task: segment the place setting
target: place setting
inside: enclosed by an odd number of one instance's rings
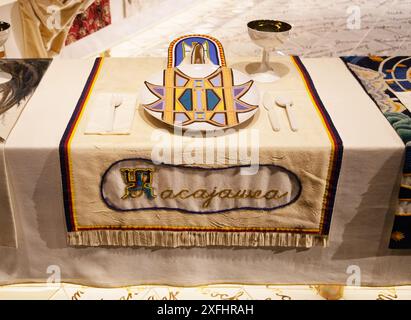
[[[250,120],[259,109],[261,97],[260,91],[257,87],[255,82],[269,83],[280,80],[283,74],[276,72],[270,64],[269,59],[270,52],[286,41],[291,31],[291,25],[285,22],[274,20],[254,20],[247,24],[248,32],[252,41],[263,48],[263,60],[259,63],[251,63],[246,66],[245,70],[248,74],[236,69],[232,69],[234,99],[221,94],[226,88],[218,82],[228,74],[217,67],[219,63],[226,69],[224,58],[218,57],[217,48],[210,49],[210,44],[206,41],[203,46],[200,42],[190,46],[185,43],[183,50],[173,63],[176,68],[176,81],[172,83],[167,82],[163,72],[150,76],[138,96],[138,104],[136,101],[137,97],[129,97],[136,104],[141,105],[146,113],[162,122],[167,126],[184,128],[185,130],[204,131],[222,130],[237,126]],[[89,121],[84,134],[128,134],[135,113],[130,106],[133,102],[126,104],[121,103],[123,95],[116,93],[103,93],[100,97],[96,97],[96,104],[101,106],[92,108]],[[292,131],[297,131],[296,120],[291,108],[292,104],[291,97],[286,96],[273,97],[269,102],[268,92],[262,94],[263,106],[268,112],[274,131],[280,131],[279,122],[276,116],[276,110],[270,111],[271,106],[284,108]],[[174,106],[168,107],[170,103],[166,98],[166,93],[171,89],[176,89],[176,96],[184,92],[179,99],[175,99]],[[123,123],[113,126],[114,118]],[[200,76],[205,80],[194,80]],[[217,90],[212,89],[217,86]],[[192,96],[197,93],[197,97]]]
[[[76,109],[61,141],[61,173],[66,179],[63,185],[66,206],[65,211],[67,220],[72,221],[68,228],[67,241],[72,246],[164,246],[168,247],[191,246],[253,246],[255,242],[244,232],[251,232],[255,237],[266,236],[257,243],[261,246],[296,246],[307,247],[328,245],[328,227],[333,211],[333,202],[341,164],[342,144],[336,140],[329,140],[329,135],[338,136],[331,119],[324,116],[326,108],[313,98],[313,92],[307,89],[309,76],[300,60],[295,57],[280,60],[289,71],[286,82],[276,79],[276,87],[270,88],[271,84],[262,85],[248,74],[228,66],[222,44],[216,39],[207,35],[184,35],[170,42],[167,69],[139,74],[139,78],[126,82],[126,77],[138,71],[141,66],[132,60],[124,64],[119,60],[98,58],[89,77],[90,87],[86,86],[83,92],[84,102]],[[322,165],[312,168],[305,158],[307,143],[317,146],[309,155]],[[216,236],[223,230],[215,227],[213,221],[233,231],[226,231],[224,239]],[[251,157],[237,157],[242,149],[252,152]],[[158,142],[169,127],[167,144]],[[108,70],[116,70],[118,79],[114,83]],[[182,225],[187,231],[167,232]],[[307,201],[311,201],[311,211],[303,210]],[[286,235],[280,231],[287,224],[290,230]],[[304,118],[304,130],[301,130],[299,116]],[[93,166],[83,167],[82,163],[91,161]],[[235,149],[235,154],[227,153],[227,147]],[[223,158],[214,158],[215,153],[222,154]],[[160,208],[162,213],[150,215]],[[226,220],[226,214],[235,219]],[[252,223],[249,217],[258,217]],[[192,193],[187,188],[188,182],[191,186]],[[89,180],[87,185],[78,182]],[[199,233],[198,228],[208,230]],[[174,158],[166,157],[173,152]],[[115,85],[117,92],[110,90]],[[293,91],[288,90],[291,83]]]

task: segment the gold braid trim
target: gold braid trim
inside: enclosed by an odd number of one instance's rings
[[[88,246],[92,247],[101,246],[140,247],[195,247],[217,246],[246,247],[303,247],[307,248],[315,246],[327,247],[328,243],[328,237],[309,234],[285,233],[280,233],[270,232],[266,233],[256,232],[220,232],[172,231],[123,230],[91,230],[89,231],[80,231],[68,233],[68,245],[75,246]]]

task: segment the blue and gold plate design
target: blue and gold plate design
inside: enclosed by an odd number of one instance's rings
[[[227,67],[225,63],[224,53],[221,45],[217,40],[207,36],[185,36],[175,40],[170,45],[167,69],[151,77],[145,84],[142,95],[143,106],[148,113],[154,117],[169,125],[188,129],[206,131],[233,127],[250,119],[257,112],[259,100],[259,93],[253,81],[245,74]]]

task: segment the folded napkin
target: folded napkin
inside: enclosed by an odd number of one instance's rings
[[[91,99],[90,112],[87,125],[86,124],[85,134],[92,134],[96,135],[103,134],[115,135],[120,134],[129,134],[131,130],[136,108],[137,94],[111,93],[103,92],[105,93],[98,93]],[[116,100],[119,100],[120,104],[116,106]]]

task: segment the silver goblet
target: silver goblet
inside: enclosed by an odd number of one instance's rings
[[[262,62],[249,64],[246,68],[247,72],[251,75],[254,80],[261,82],[273,82],[279,79],[282,76],[270,66],[269,59],[270,50],[273,50],[284,43],[290,35],[292,27],[290,24],[282,21],[272,20],[254,20],[247,23],[248,33],[252,41],[257,45],[263,48]]]

